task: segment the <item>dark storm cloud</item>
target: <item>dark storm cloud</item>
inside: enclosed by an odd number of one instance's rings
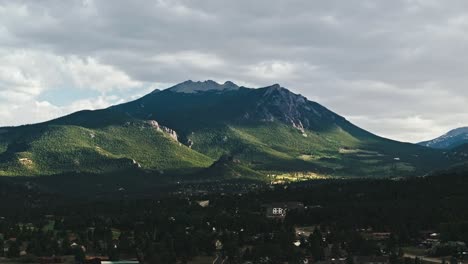
[[[24,89],[34,91],[28,95],[32,101],[52,86],[59,92],[68,92],[64,89],[94,89],[102,92],[103,98],[110,98],[115,90],[129,89],[128,95],[145,93],[154,82],[157,87],[190,79],[232,80],[248,85],[258,86],[278,83],[323,104],[361,126],[382,135],[402,140],[415,141],[433,137],[449,129],[468,123],[468,114],[465,110],[468,97],[466,70],[468,63],[464,58],[468,48],[468,4],[464,1],[403,0],[389,1],[251,1],[247,0],[227,1],[212,0],[196,1],[45,1],[0,1],[0,55],[32,57],[39,61],[45,56],[51,64],[56,64],[56,74],[61,75],[56,82],[43,81],[41,76],[56,76],[52,73],[25,74],[15,77],[10,73],[18,68],[27,73],[31,70],[26,63],[16,67],[0,63],[6,70],[0,72],[0,88],[24,94]],[[84,107],[97,107],[116,101],[103,99],[101,104],[77,104]],[[96,76],[105,72],[109,77],[102,83]],[[54,109],[57,114],[74,109]],[[2,86],[7,81],[16,85]],[[123,80],[118,83],[111,80]]]

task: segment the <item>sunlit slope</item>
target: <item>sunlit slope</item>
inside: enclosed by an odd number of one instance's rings
[[[448,159],[436,151],[429,150],[425,148],[378,138],[357,138],[339,128],[319,133],[307,130],[303,133],[289,126],[279,123],[263,123],[255,125],[237,125],[227,126],[214,130],[202,130],[195,132],[189,136],[194,149],[213,158],[217,158],[223,154],[228,153],[248,164],[250,168],[269,174],[275,174],[287,172],[316,173],[323,176],[380,177],[388,177],[418,175],[424,174],[442,163],[448,163]]]
[[[2,147],[0,158],[0,175],[14,176],[18,175],[26,176],[58,174],[71,171],[78,172],[88,172],[97,173],[115,171],[128,168],[138,168],[157,172],[161,174],[168,173],[187,173],[197,169],[206,167],[213,163],[211,159],[179,143],[166,133],[158,130],[143,121],[126,122],[121,125],[113,125],[91,128],[72,125],[62,125],[44,124],[22,127],[5,129],[4,133],[0,134],[0,140]]]

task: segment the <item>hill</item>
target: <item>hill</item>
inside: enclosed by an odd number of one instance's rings
[[[423,146],[440,149],[453,149],[464,144],[468,143],[468,127],[461,127],[463,128],[459,128],[452,130],[445,134],[435,139],[427,141],[422,142],[418,143]]]
[[[157,90],[135,101],[96,111],[81,111],[46,123],[17,127],[2,128],[0,135],[0,176],[26,176],[59,175],[70,173],[111,174],[133,169],[162,178],[172,179],[167,175],[187,175],[188,179],[240,177],[274,180],[278,178],[293,180],[330,177],[393,177],[423,175],[434,169],[442,168],[453,163],[449,156],[438,150],[381,138],[354,125],[342,117],[319,104],[277,85],[254,89],[238,86],[230,82],[219,84],[213,81],[199,82],[188,81],[162,91]],[[230,156],[237,163],[222,161],[224,156]]]
[[[207,167],[212,163],[211,159],[179,143],[174,137],[171,130],[158,125],[157,123],[133,119],[119,114],[101,110],[80,112],[47,123],[11,128],[3,128],[0,137],[1,147],[0,156],[0,176],[24,176],[51,175],[71,172],[106,173],[131,168],[152,171],[159,174],[170,173],[187,173],[193,170]]]
[[[268,175],[274,175],[286,173],[298,173],[327,176],[362,177],[372,176],[379,177],[403,176],[423,174],[437,167],[443,167],[451,161],[439,151],[411,144],[401,143],[376,136],[354,125],[347,120],[317,103],[313,102],[278,85],[255,89],[240,87],[225,89],[226,84],[217,84],[213,81],[199,82],[188,81],[165,90],[152,93],[136,101],[112,107],[113,110],[121,112],[138,119],[156,119],[162,124],[177,131],[180,141],[193,149],[214,159],[218,159],[224,155],[231,155],[250,168]],[[179,86],[186,90],[188,86],[200,87],[206,84],[211,89],[185,92]]]

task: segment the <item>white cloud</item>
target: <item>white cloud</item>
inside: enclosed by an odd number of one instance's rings
[[[100,97],[89,99],[83,99],[75,101],[70,105],[62,108],[62,111],[70,113],[84,109],[99,109],[106,108],[112,105],[116,104],[123,103],[125,100],[116,96],[98,96]]]
[[[73,55],[66,57],[53,54],[46,51],[41,51],[14,49],[9,49],[0,51],[0,91],[8,90],[21,92],[32,96],[37,95],[47,89],[71,87],[69,88],[92,89],[100,91],[108,91],[116,89],[130,89],[141,85],[141,83],[133,80],[126,74],[112,66],[99,63],[96,59],[88,57],[82,58]]]
[[[191,8],[177,1],[157,0],[156,3],[156,9],[158,9],[160,13],[165,14],[169,18],[174,19],[174,17],[177,19],[192,19],[196,20],[199,19],[206,20],[210,20],[214,19],[214,15],[210,14],[194,8]]]
[[[166,67],[190,67],[202,69],[211,69],[216,67],[220,67],[224,65],[224,61],[216,55],[207,53],[203,53],[195,51],[180,51],[182,52],[170,53],[162,53],[154,56],[152,59],[154,62],[162,64]]]
[[[123,102],[123,99],[112,96],[108,97],[100,96],[95,98],[82,99],[75,101],[69,105],[61,106],[54,105],[47,101],[29,100],[15,103],[13,102],[0,105],[0,117],[1,121],[0,125],[4,126],[9,125],[13,125],[28,124],[45,121],[84,109],[98,109],[105,108],[112,105]]]
[[[255,1],[243,0],[229,2],[214,0],[199,1],[181,0],[136,1],[113,0],[40,1],[26,0],[18,2],[0,0],[0,109],[1,125],[44,120],[77,108],[97,108],[128,98],[134,98],[151,90],[153,83],[168,85],[186,80],[231,80],[252,86],[261,86],[277,83],[302,94],[349,118],[364,128],[381,135],[402,140],[417,141],[437,136],[451,128],[468,124],[468,116],[464,114],[468,99],[467,60],[462,56],[468,52],[467,16],[468,2],[461,0],[447,2],[431,0],[359,1],[297,1],[293,2],[264,0]],[[68,109],[61,103],[63,95],[78,96],[66,104],[76,106]],[[20,115],[20,110],[29,113],[27,119]],[[93,93],[103,98],[91,99]],[[31,111],[20,106],[30,106]]]
[[[247,67],[247,74],[252,78],[264,79],[272,81],[285,80],[293,80],[302,77],[304,73],[311,74],[315,71],[318,67],[310,65],[307,63],[297,63],[286,61],[264,61]]]
[[[375,119],[364,116],[349,116],[348,119],[356,124],[370,129],[378,134],[383,135],[391,136],[391,138],[398,140],[410,142],[417,142],[425,138],[430,139],[434,138],[434,135],[441,135],[449,130],[451,128],[438,125],[437,123],[430,119],[425,119],[420,116],[412,116],[401,118],[402,117]],[[379,125],[383,122],[387,123],[385,127]],[[404,133],[401,131],[407,131]]]
[[[65,61],[64,68],[65,74],[69,73],[73,83],[78,87],[82,89],[94,89],[105,92],[120,89],[129,89],[141,86],[142,83],[131,79],[128,75],[120,71],[109,65],[100,64],[96,59],[88,57],[89,58],[81,59],[74,56]]]
[[[122,102],[122,100],[112,95],[105,95],[117,90],[128,89],[140,89],[143,83],[131,79],[128,75],[109,65],[100,64],[95,58],[80,58],[76,56],[63,57],[51,53],[31,50],[7,49],[9,50],[0,50],[0,90],[1,118],[0,125],[17,125],[27,123],[40,122],[79,110],[86,109],[93,109],[106,107],[114,103]],[[70,104],[62,106],[41,100],[40,96],[45,92],[58,93],[66,93],[73,90],[92,90],[102,95],[95,98],[77,98]]]
[[[338,26],[340,25],[340,21],[335,17],[337,16],[329,15],[322,15],[324,16],[320,16],[319,19],[320,21],[327,25],[334,26]]]

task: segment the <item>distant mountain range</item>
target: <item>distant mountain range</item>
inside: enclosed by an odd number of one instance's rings
[[[220,84],[213,81],[197,82],[187,81],[164,90],[157,90],[135,101],[96,111],[81,111],[45,123],[16,127],[0,128],[0,176],[32,176],[76,174],[111,175],[125,173],[125,177],[131,177],[132,173],[143,173],[149,177],[171,181],[183,179],[199,180],[222,179],[251,179],[269,181],[276,177],[290,178],[339,177],[394,177],[423,175],[435,169],[443,168],[454,163],[450,156],[442,151],[418,145],[399,142],[379,137],[352,124],[344,118],[321,105],[276,84],[271,86],[256,89],[241,87],[231,82]]]
[[[419,143],[420,145],[433,148],[442,149],[453,149],[460,146],[468,143],[468,127],[462,127],[450,131],[447,133],[435,139]]]

